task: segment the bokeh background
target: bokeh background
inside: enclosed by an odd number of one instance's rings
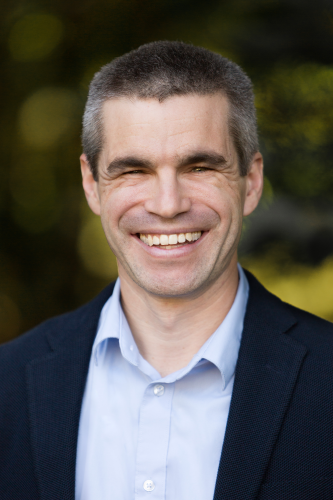
[[[285,300],[333,321],[333,2],[324,0],[153,0],[39,0],[6,1],[0,5],[1,36],[0,201],[0,342],[7,341],[49,317],[74,308],[91,298],[117,275],[116,263],[105,241],[98,218],[89,212],[81,190],[79,168],[81,118],[90,79],[101,65],[143,43],[159,39],[181,40],[206,47],[229,57],[242,66],[253,80],[256,94],[261,144],[266,169],[264,197],[257,212],[245,221],[240,253],[243,265],[253,272],[268,288]]]

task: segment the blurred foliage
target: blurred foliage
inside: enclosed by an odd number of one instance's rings
[[[61,40],[63,32],[63,24],[60,19],[51,14],[44,13],[33,13],[22,16],[14,23],[9,33],[8,43],[10,51],[14,60],[21,61],[30,61],[42,59],[50,54]]]
[[[333,67],[309,63],[292,66],[284,63],[276,65],[256,86],[256,101],[258,112],[259,125],[262,131],[262,144],[266,153],[267,172],[277,192],[299,197],[306,199],[324,195],[331,198],[333,193],[333,172],[331,160],[333,129],[333,109],[332,105],[333,87]]]
[[[113,280],[118,274],[116,260],[111,251],[108,244],[103,231],[100,218],[92,213],[84,201],[82,209],[82,220],[78,240],[78,253],[85,268],[93,275],[105,279]]]
[[[105,241],[98,218],[89,213],[81,190],[79,168],[81,118],[90,79],[101,65],[143,43],[158,39],[179,39],[212,49],[238,62],[250,75],[255,85],[261,141],[266,167],[264,198],[257,212],[246,222],[241,248],[243,262],[271,289],[286,300],[332,320],[333,190],[333,109],[331,104],[333,85],[333,6],[329,0],[233,0],[209,0],[202,2],[195,0],[74,0],[70,3],[63,0],[14,0],[0,5],[2,28],[0,35],[0,82],[2,99],[0,121],[1,142],[0,225],[0,341],[8,340],[50,316],[76,307],[96,294],[117,272],[115,259]]]
[[[242,265],[254,274],[271,292],[280,297],[285,301],[295,306],[327,319],[333,322],[332,292],[333,274],[333,258],[332,256],[323,261],[319,266],[315,268],[297,263],[293,262],[286,268],[281,270],[275,251],[263,258],[255,257],[246,257],[242,259]]]

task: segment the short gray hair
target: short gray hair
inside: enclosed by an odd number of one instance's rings
[[[169,97],[193,94],[208,95],[220,92],[226,95],[230,106],[229,129],[238,157],[240,172],[243,176],[247,174],[252,158],[258,150],[258,142],[256,114],[251,80],[239,66],[228,59],[206,49],[181,42],[158,41],[143,45],[103,66],[95,75],[90,85],[83,120],[82,145],[94,177],[97,181],[98,175],[98,160],[103,147],[103,131],[102,108],[105,101],[115,98],[123,97],[144,99],[155,98],[161,102]]]

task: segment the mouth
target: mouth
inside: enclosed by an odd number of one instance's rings
[[[168,235],[162,234],[138,234],[140,240],[148,246],[157,246],[160,248],[167,250],[190,244],[199,239],[202,235],[201,230],[196,232],[177,233]]]

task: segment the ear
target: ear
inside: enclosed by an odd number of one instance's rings
[[[244,203],[243,215],[246,216],[252,213],[257,206],[260,200],[262,194],[263,188],[263,159],[261,154],[258,151],[254,156],[248,173],[246,177],[246,193]]]
[[[96,215],[100,215],[100,199],[98,187],[98,182],[94,179],[89,163],[85,154],[82,154],[80,157],[81,170],[82,176],[82,181],[83,187],[88,204],[91,209]]]

